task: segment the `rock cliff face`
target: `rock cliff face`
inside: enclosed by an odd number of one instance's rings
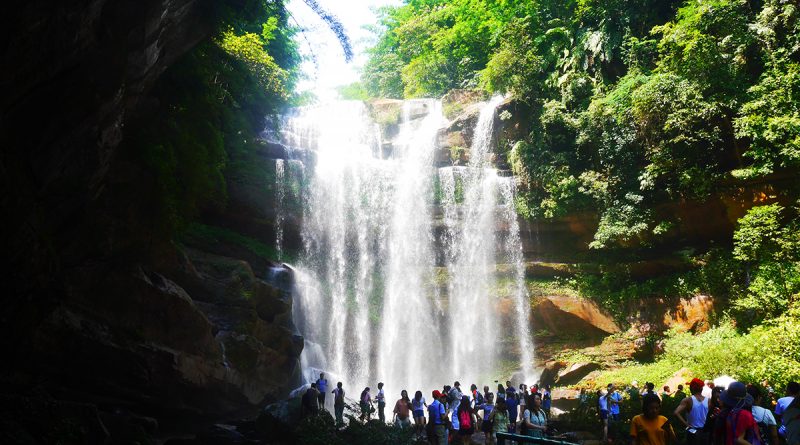
[[[207,0],[87,1],[57,2],[31,1],[4,8],[2,71],[0,75],[0,133],[3,139],[0,166],[0,205],[3,215],[3,263],[6,287],[2,293],[3,359],[0,370],[0,412],[5,420],[3,439],[51,443],[67,436],[90,443],[142,441],[154,434],[182,430],[232,416],[253,416],[265,403],[285,396],[292,385],[302,344],[291,322],[291,271],[283,270],[284,284],[264,282],[266,263],[258,264],[259,274],[220,241],[215,255],[209,245],[180,246],[156,235],[148,209],[152,174],[128,162],[121,150],[127,124],[156,100],[147,95],[160,74],[191,48],[211,35],[219,7],[240,7]]]

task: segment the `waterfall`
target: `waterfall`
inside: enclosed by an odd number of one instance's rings
[[[484,104],[476,125],[468,167],[434,168],[437,137],[445,122],[439,100],[422,99],[403,101],[394,130],[382,133],[363,102],[345,101],[298,109],[282,119],[280,139],[294,158],[306,161],[303,197],[302,253],[296,266],[296,290],[292,317],[307,343],[301,358],[305,381],[313,380],[322,369],[331,381],[341,380],[351,395],[384,381],[387,395],[399,394],[400,389],[428,391],[454,381],[482,384],[500,378],[500,352],[512,350],[520,357],[524,375],[530,377],[533,355],[527,317],[528,309],[519,226],[513,204],[513,178],[499,177],[492,165],[492,140],[495,111],[499,97]],[[502,262],[512,266],[511,315],[501,313],[497,264]],[[435,195],[439,194],[443,219],[437,219]],[[444,288],[438,280],[444,272],[449,280]],[[509,338],[517,343],[509,349]]]
[[[285,173],[285,165],[283,159],[276,159],[275,164],[275,188],[276,192],[275,199],[276,200],[275,207],[275,245],[278,261],[282,260],[283,254],[282,250],[283,242],[283,228],[285,217],[286,184]]]

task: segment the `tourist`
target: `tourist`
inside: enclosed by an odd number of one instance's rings
[[[634,417],[631,422],[630,435],[632,439],[632,445],[665,445],[676,442],[676,435],[667,418],[660,414],[661,402],[657,395],[652,393],[649,393],[642,396],[642,413]]]
[[[475,384],[471,384],[470,388],[472,396],[471,405],[474,411],[477,412],[479,406],[484,403],[484,395],[480,392]],[[477,420],[476,429],[480,431],[482,421],[482,417],[477,415]]]
[[[655,395],[657,398],[658,396],[654,389],[655,385],[651,382],[647,382],[646,381],[645,386],[646,389],[642,396],[649,394]]]
[[[485,400],[489,397],[488,396],[490,393],[488,384],[483,387],[483,392],[484,402],[485,404]]]
[[[665,385],[662,390],[662,394],[661,395],[662,399],[667,399],[665,398],[671,397],[671,392],[669,386]]]
[[[607,443],[608,439],[608,418],[610,414],[608,404],[607,391],[601,389],[598,393],[598,407],[602,430],[602,443]]]
[[[516,431],[518,413],[519,401],[514,393],[509,394],[507,390],[507,396],[505,400],[505,408],[507,412],[508,432],[515,433]]]
[[[634,380],[635,381],[632,381],[630,386],[627,391],[630,399],[634,402],[638,401],[641,395],[638,386],[638,382]]]
[[[301,415],[304,417],[311,415],[317,414],[319,407],[319,394],[316,388],[316,383],[311,383],[310,386],[304,394],[301,399]]]
[[[505,399],[506,395],[506,393],[505,389],[501,383],[498,383],[497,390],[497,398],[498,400]]]
[[[428,417],[429,421],[427,427],[427,435],[429,444],[447,445],[447,429],[446,410],[443,402],[442,404],[443,396],[439,390],[432,391],[432,403],[427,407],[428,411]]]
[[[546,385],[543,392],[542,397],[542,409],[549,415],[550,413],[552,401],[551,389],[550,385]]]
[[[458,434],[461,440],[464,445],[469,445],[471,441],[471,438],[475,431],[476,420],[474,411],[470,405],[469,396],[462,396],[462,400],[460,401],[456,410],[456,416],[458,420]]]
[[[371,414],[374,409],[372,405],[372,399],[370,393],[370,388],[366,387],[362,392],[360,396],[359,403],[361,410],[361,414],[360,418],[362,422],[369,421]]]
[[[527,386],[523,384],[519,384],[519,408],[518,410],[520,414],[524,412],[526,404],[526,401],[529,395],[529,392]],[[512,419],[516,422],[519,417],[519,415],[517,419]]]
[[[607,396],[609,415],[609,422],[615,422],[619,421],[620,409],[620,403],[622,400],[622,395],[616,391],[616,387],[611,382],[607,386]]]
[[[540,438],[544,438],[547,427],[547,416],[545,412],[542,408],[542,396],[538,393],[534,393],[530,396],[526,405],[526,409],[523,414],[522,427],[522,433],[528,436]]]
[[[708,435],[703,431],[709,412],[709,399],[702,396],[702,391],[704,387],[703,381],[695,377],[689,384],[691,396],[683,399],[675,410],[674,413],[680,422],[686,426],[686,441],[687,445],[703,445],[708,443]],[[685,412],[689,413],[684,417]]]
[[[755,444],[760,438],[757,425],[750,410],[753,402],[752,396],[747,393],[745,384],[737,381],[730,383],[727,389],[720,394],[720,399],[725,407],[717,417],[715,428],[714,440],[717,445],[742,445]]]
[[[756,423],[757,424],[762,445],[779,445],[777,427],[777,423],[771,411],[761,406],[762,398],[762,394],[758,387],[754,385],[748,385],[747,390],[748,394],[753,398],[753,403],[751,412]]]
[[[786,422],[784,422],[783,417],[784,412],[786,409],[800,393],[800,385],[796,382],[789,382],[786,387],[786,396],[779,399],[777,401],[774,412],[776,420],[782,425],[779,429],[779,434],[783,437],[785,434]]]
[[[510,381],[506,381],[506,398],[511,397],[517,397],[516,391],[514,387],[512,385]]]
[[[319,401],[319,409],[325,409],[325,396],[326,398],[328,380],[324,378],[326,377],[324,373],[320,373],[320,375],[316,382],[316,386],[319,393],[318,399]]]
[[[800,445],[800,397],[795,397],[791,403],[787,406],[783,412],[783,419],[785,427],[785,439],[787,445]]]
[[[507,403],[509,400],[508,398],[505,400],[499,400],[495,406],[489,417],[489,422],[492,426],[492,433],[490,434],[488,443],[493,444],[504,445],[506,441],[502,438],[498,438],[496,434],[503,432],[507,432],[510,426],[509,420],[510,418],[507,408]]]
[[[684,386],[681,384],[679,384],[676,391],[673,396],[675,400],[679,402],[686,398],[687,396],[685,392],[684,391]]]
[[[578,399],[579,400],[578,415],[581,417],[585,416],[588,412],[589,406],[588,408],[589,395],[587,392],[585,387],[581,387]],[[524,412],[524,408],[521,408],[522,412]]]
[[[448,408],[451,412],[451,416],[452,428],[454,431],[458,431],[460,427],[457,412],[461,402],[463,395],[460,389],[460,382],[456,381],[452,387],[447,394]]]
[[[402,429],[411,426],[410,414],[411,408],[411,402],[405,389],[401,391],[401,398],[398,399],[393,410],[393,423],[398,427]]]
[[[334,407],[336,423],[337,427],[341,427],[344,423],[343,418],[343,414],[345,403],[345,392],[342,386],[342,382],[338,382],[336,388],[332,392],[334,395]]]
[[[483,412],[483,420],[481,430],[484,434],[485,438],[485,443],[489,443],[490,439],[494,432],[493,425],[490,419],[491,414],[494,408],[494,395],[490,392],[485,398],[485,402],[480,408]]]
[[[385,399],[385,394],[383,388],[385,383],[379,382],[377,388],[378,386],[378,392],[375,398],[378,406],[378,417],[381,423],[385,423],[385,408],[386,404]]]
[[[424,411],[428,406],[424,397],[421,391],[417,390],[415,393],[414,399],[412,401],[412,412],[414,419],[415,426],[415,430],[417,437],[421,437],[423,432],[425,428],[425,418]]]
[[[712,391],[709,400],[708,416],[707,416],[703,430],[703,433],[708,437],[708,443],[713,444],[715,443],[715,429],[716,421],[722,411],[723,405],[720,399],[720,395],[724,388],[720,387],[715,387]]]
[[[711,398],[711,394],[715,386],[714,382],[711,380],[707,380],[706,379],[704,388],[702,392],[702,395],[707,398]]]

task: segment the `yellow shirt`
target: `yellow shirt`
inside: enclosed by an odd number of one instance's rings
[[[648,419],[642,415],[636,415],[631,422],[630,436],[638,440],[638,445],[666,445],[667,441],[667,434],[662,427],[667,421],[667,417],[659,416],[654,419]],[[667,425],[667,430],[672,430],[671,426]]]

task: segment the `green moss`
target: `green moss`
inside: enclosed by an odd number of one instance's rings
[[[242,247],[254,254],[268,261],[276,261],[278,257],[277,252],[273,246],[267,245],[259,241],[229,229],[198,223],[192,223],[186,230],[182,232],[179,238],[183,243],[190,245],[206,245],[218,243],[228,243]],[[285,262],[292,262],[296,260],[296,254],[293,252],[284,252],[283,257]]]

